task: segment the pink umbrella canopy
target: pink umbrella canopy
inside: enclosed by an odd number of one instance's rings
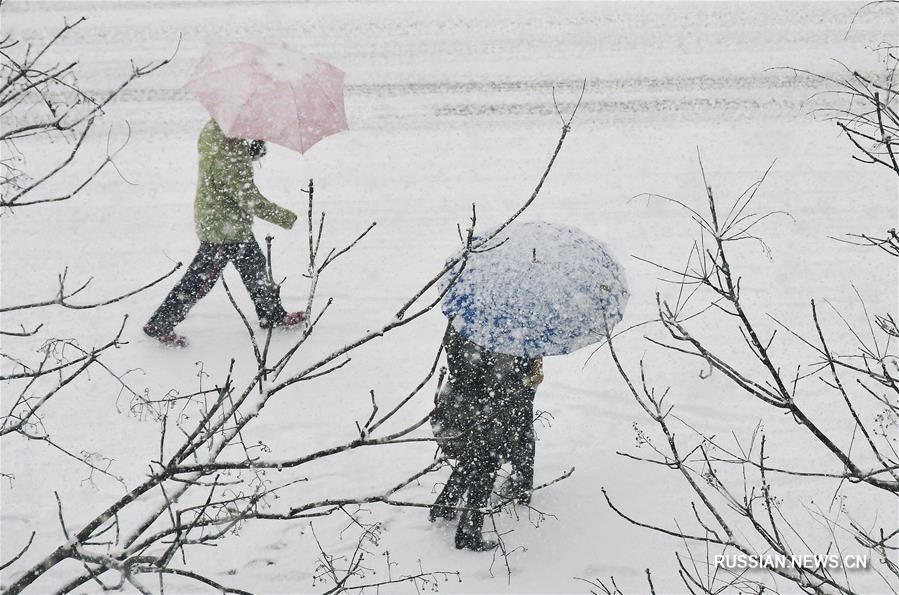
[[[269,141],[304,153],[321,139],[347,129],[343,91],[344,72],[321,59],[280,47],[264,47],[242,42],[228,42],[210,46],[193,71],[187,87],[207,109],[226,135],[245,139]]]

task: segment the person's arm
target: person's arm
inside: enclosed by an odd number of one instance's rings
[[[291,229],[297,218],[296,214],[266,199],[258,189],[254,182],[252,164],[248,153],[243,154],[245,148],[242,142],[229,142],[224,158],[221,164],[221,173],[223,189],[228,192],[245,212],[286,229]]]

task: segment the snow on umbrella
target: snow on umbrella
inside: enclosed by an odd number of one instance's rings
[[[317,142],[327,136],[347,129],[343,92],[344,72],[321,59],[280,47],[264,47],[242,42],[227,42],[209,47],[191,75],[187,88],[197,97],[228,136],[252,140],[266,140],[304,153]]]
[[[454,328],[464,337],[479,345],[495,352],[531,358],[568,353],[605,338],[606,330],[621,320],[629,294],[623,269],[604,244],[578,229],[544,222],[515,222],[490,241],[485,250],[470,254],[462,273],[443,298],[442,309],[445,315],[452,318]]]

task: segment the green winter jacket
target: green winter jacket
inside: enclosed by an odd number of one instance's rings
[[[253,240],[252,228],[253,218],[258,217],[288,230],[292,227],[297,217],[294,213],[271,202],[262,195],[254,183],[252,165],[248,140],[226,137],[216,122],[211,119],[204,127],[198,139],[199,163],[198,181],[194,208],[196,232],[201,242],[220,243],[237,243]]]

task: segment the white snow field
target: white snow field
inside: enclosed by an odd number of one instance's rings
[[[662,200],[631,199],[642,193],[663,193],[703,210],[705,201],[696,148],[717,196],[727,205],[777,160],[755,201],[756,211],[786,210],[794,217],[770,217],[756,229],[771,249],[771,258],[752,241],[731,248],[747,309],[768,335],[774,326],[766,311],[812,337],[809,299],[830,300],[852,323],[866,328],[854,285],[872,313],[896,312],[897,265],[888,255],[836,242],[847,233],[878,233],[897,224],[896,176],[852,160],[850,144],[833,125],[810,116],[821,83],[774,67],[791,66],[836,75],[840,61],[860,70],[876,70],[871,47],[896,35],[895,11],[879,6],[862,13],[846,35],[860,3],[463,3],[33,2],[12,0],[2,8],[2,31],[29,40],[45,39],[67,18],[89,17],[59,45],[58,60],[80,60],[82,84],[95,91],[107,90],[129,73],[129,59],[141,62],[166,57],[182,39],[173,63],[123,92],[63,185],[75,185],[95,157],[123,140],[129,122],[131,137],[115,164],[72,202],[7,211],[2,215],[2,305],[50,299],[65,266],[72,282],[94,278],[81,303],[121,294],[192,258],[197,245],[191,212],[196,175],[196,136],[208,116],[182,87],[207,42],[231,39],[279,43],[317,54],[346,71],[349,131],[324,140],[303,156],[272,146],[255,178],[267,197],[303,215],[305,181],[315,178],[317,206],[327,212],[324,246],[343,246],[374,220],[375,230],[324,274],[317,307],[332,296],[335,302],[292,367],[313,361],[384,323],[458,249],[457,222],[464,227],[476,202],[479,230],[497,225],[531,195],[562,128],[553,104],[553,85],[563,114],[570,112],[586,78],[586,93],[558,161],[526,218],[576,226],[606,243],[626,268],[631,295],[621,328],[655,317],[655,291],[672,294],[655,269],[632,256],[683,266],[696,230],[687,213]],[[645,569],[650,567],[658,593],[686,592],[676,573],[681,541],[630,524],[608,508],[601,487],[631,517],[668,527],[697,528],[689,503],[696,498],[676,471],[622,457],[615,451],[650,454],[636,447],[633,423],[658,436],[602,349],[590,359],[591,348],[547,360],[536,406],[552,415],[551,427],[538,427],[536,481],[549,481],[574,467],[573,476],[536,494],[532,505],[549,516],[496,517],[511,549],[509,576],[501,558],[453,549],[453,525],[428,523],[426,509],[366,505],[365,518],[383,522],[381,540],[364,563],[378,572],[354,584],[387,579],[388,550],[392,576],[435,571],[459,572],[436,586],[451,593],[589,592],[581,578],[614,577],[624,592],[646,593]],[[3,352],[32,358],[49,337],[73,337],[86,348],[109,340],[127,313],[126,345],[103,360],[134,388],[155,398],[223,381],[231,357],[244,377],[256,367],[245,330],[219,284],[178,329],[192,342],[186,351],[167,350],[143,335],[141,327],[175,281],[171,279],[132,298],[95,310],[36,309],[4,314],[3,329],[45,324],[34,338],[3,338]],[[352,440],[370,412],[370,389],[384,411],[408,394],[429,369],[446,321],[437,309],[413,323],[362,347],[338,373],[295,385],[272,401],[244,437],[248,443],[264,442],[271,458],[289,458]],[[8,560],[36,531],[33,547],[1,576],[4,586],[63,542],[54,491],[62,502],[67,527],[78,527],[123,493],[123,485],[78,463],[49,446],[9,435],[2,440],[2,557]],[[747,437],[762,417],[773,461],[839,471],[837,461],[809,449],[814,444],[800,426],[752,401],[718,373],[703,381],[704,362],[660,350],[642,337],[661,332],[647,325],[619,337],[617,348],[632,374],[645,355],[651,383],[673,387],[669,398],[679,416],[704,432]],[[55,442],[77,453],[92,453],[129,487],[140,481],[159,454],[158,423],[129,412],[130,397],[98,367],[48,403],[42,420]],[[319,550],[308,521],[247,523],[217,546],[188,549],[188,564],[226,585],[257,593],[322,592],[334,584],[314,581]],[[306,481],[270,503],[274,510],[319,498],[378,494],[424,465],[435,455],[431,442],[356,451],[301,470]],[[256,236],[274,235],[274,269],[288,310],[305,306],[307,235],[302,218],[291,232],[258,222]],[[833,482],[776,477],[774,490],[805,532],[826,535],[813,510],[838,511]],[[848,505],[860,525],[889,527],[896,522],[895,500],[850,487]],[[332,555],[351,555],[357,533],[339,513],[313,521],[315,533]],[[711,343],[749,361],[734,324],[698,326]],[[779,333],[772,350],[789,369],[815,359],[799,341]],[[444,469],[402,490],[402,499],[430,504],[447,473]],[[431,406],[433,382],[385,430],[401,428],[426,413]],[[66,562],[32,585],[33,593],[50,593],[82,570]],[[855,344],[835,314],[822,306],[824,325],[844,353]],[[859,593],[899,590],[869,571],[850,575]],[[166,584],[167,593],[212,593],[205,585],[173,576]],[[225,275],[245,312],[251,305],[232,267]],[[824,405],[813,410],[823,423],[847,419]],[[292,333],[276,333],[272,349],[290,346]],[[382,592],[416,592],[409,582],[386,586]],[[3,385],[3,411],[18,395]],[[102,592],[89,581],[78,592]],[[803,399],[819,398],[810,384]],[[157,494],[143,506],[159,506]]]

